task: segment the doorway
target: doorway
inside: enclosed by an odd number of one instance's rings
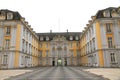
[[[52,66],[55,66],[55,61],[52,61]]]
[[[67,66],[67,61],[65,59],[64,65]]]
[[[57,66],[62,66],[62,60],[60,59],[58,59],[57,64]]]

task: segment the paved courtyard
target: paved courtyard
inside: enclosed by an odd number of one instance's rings
[[[112,68],[89,68],[73,67],[41,67],[39,68],[22,69],[8,70],[0,70],[0,80],[107,80],[111,79],[109,80],[120,80],[120,69],[114,68],[116,69]],[[103,78],[104,76],[105,78]],[[108,78],[110,79],[108,79],[106,78]],[[95,75],[96,74],[98,75]]]

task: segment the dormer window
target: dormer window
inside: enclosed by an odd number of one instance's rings
[[[112,13],[116,13],[116,10],[114,9],[113,8]]]
[[[105,16],[103,17],[110,17],[110,12],[111,11],[108,10],[104,11],[103,15]]]
[[[3,11],[1,11],[0,16],[0,20],[5,20],[6,16],[5,17],[5,12]]]
[[[13,19],[13,14],[11,13],[7,13],[7,19]]]
[[[117,12],[120,14],[120,7],[119,7]]]
[[[46,41],[50,40],[49,39],[48,35],[47,37],[46,35]]]
[[[40,40],[41,41],[43,41],[43,37],[41,35]]]
[[[73,36],[70,36],[70,40],[73,40]]]
[[[79,39],[77,35],[75,38],[77,41]]]

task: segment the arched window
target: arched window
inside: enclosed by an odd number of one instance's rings
[[[41,36],[40,39],[40,41],[43,41],[43,36]]]
[[[70,40],[73,40],[73,36],[70,36]]]
[[[46,41],[50,40],[49,39],[48,35],[47,37],[46,35]]]

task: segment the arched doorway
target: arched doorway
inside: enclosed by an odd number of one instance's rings
[[[52,66],[55,66],[55,58],[53,58],[52,62]]]
[[[67,58],[65,58],[64,65],[65,66],[67,66]]]
[[[62,61],[63,60],[59,59],[57,61],[57,66],[62,66]]]

